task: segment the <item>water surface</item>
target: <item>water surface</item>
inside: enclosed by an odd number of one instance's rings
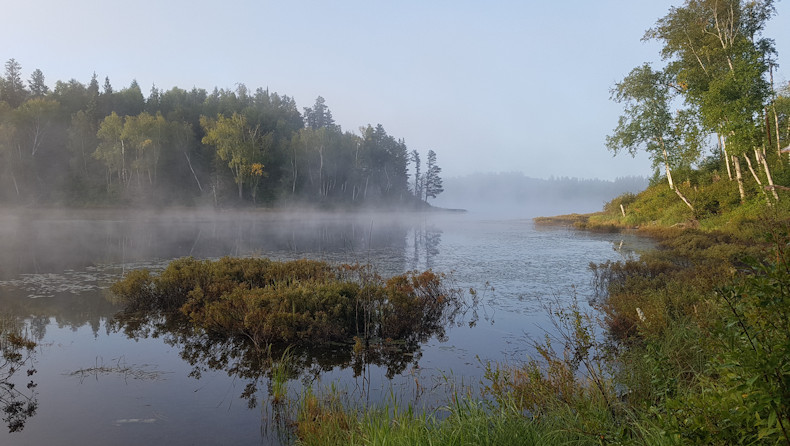
[[[307,385],[319,390],[334,385],[351,400],[372,404],[392,397],[424,403],[438,403],[447,391],[447,381],[473,385],[481,379],[484,361],[522,361],[530,352],[527,336],[539,336],[549,325],[541,302],[554,298],[567,302],[575,295],[584,303],[591,295],[589,263],[617,260],[651,244],[632,235],[584,233],[563,228],[536,228],[530,220],[487,220],[466,215],[384,213],[364,215],[266,213],[130,212],[104,211],[60,212],[25,211],[0,216],[0,309],[25,322],[28,332],[39,344],[33,359],[37,410],[18,433],[0,433],[0,444],[277,444],[276,409],[269,405],[266,375],[260,376],[254,398],[241,397],[251,379],[248,371],[228,370],[205,359],[224,352],[239,352],[232,346],[208,346],[216,351],[183,357],[200,343],[165,333],[130,338],[111,321],[121,308],[106,291],[108,285],[134,268],[162,269],[173,257],[262,256],[280,260],[308,258],[338,263],[370,263],[385,277],[411,270],[431,269],[449,274],[453,287],[476,290],[481,302],[446,331],[442,339],[431,339],[407,357],[355,367],[345,353],[308,356],[289,387],[295,396]],[[11,378],[23,383],[31,379],[18,374]]]

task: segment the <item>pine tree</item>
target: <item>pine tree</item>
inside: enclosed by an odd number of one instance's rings
[[[428,151],[426,170],[424,183],[425,201],[427,202],[429,197],[434,198],[443,191],[442,180],[439,174],[441,172],[441,168],[436,164],[436,153],[432,150]]]

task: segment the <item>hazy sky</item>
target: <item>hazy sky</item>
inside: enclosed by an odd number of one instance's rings
[[[26,0],[3,5],[3,25],[0,29],[0,62],[13,58],[22,64],[25,79],[36,67],[42,70],[51,88],[57,80],[77,79],[87,85],[93,72],[119,90],[136,78],[146,97],[153,83],[160,88],[231,88],[242,82],[252,89],[262,87],[293,97],[300,108],[311,106],[320,94],[344,130],[358,132],[359,126],[381,123],[390,135],[405,139],[409,149],[436,150],[445,177],[483,172],[519,171],[533,177],[563,176],[612,179],[618,176],[651,174],[649,160],[622,155],[614,159],[604,146],[604,138],[614,127],[622,107],[609,100],[609,88],[644,60],[660,63],[657,44],[640,42],[643,33],[680,1],[656,0],[485,1],[320,1],[84,0]],[[766,34],[776,40],[780,65],[777,82],[786,83],[790,78],[790,6],[782,0]]]

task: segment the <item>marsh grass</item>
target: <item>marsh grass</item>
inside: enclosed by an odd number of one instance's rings
[[[402,404],[394,400],[375,408],[350,408],[339,403],[337,395],[331,394],[322,398],[310,394],[302,404],[303,409],[297,421],[298,444],[315,446],[344,444],[351,445],[505,445],[513,444],[538,445],[567,444],[576,437],[557,430],[550,429],[526,418],[513,406],[495,407],[468,394],[455,395],[448,405],[432,410],[415,410],[409,405],[402,409]]]
[[[172,261],[159,275],[153,275],[147,270],[134,270],[110,288],[127,303],[126,313],[182,315],[193,325],[218,336],[239,337],[247,339],[262,349],[269,345],[317,345],[338,342],[353,345],[357,337],[367,347],[372,343],[413,346],[433,336],[442,337],[446,326],[455,318],[464,305],[460,290],[447,287],[444,282],[445,276],[431,271],[411,272],[385,279],[365,265],[347,265],[333,266],[325,262],[308,260],[280,262],[257,258],[226,258],[215,261],[185,258]]]

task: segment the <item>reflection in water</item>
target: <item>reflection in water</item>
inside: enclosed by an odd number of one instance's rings
[[[53,214],[37,215],[0,215],[0,280],[16,279],[21,275],[35,275],[44,280],[48,274],[72,274],[77,279],[92,268],[107,265],[132,266],[136,263],[187,256],[214,258],[225,256],[244,256],[266,253],[268,257],[297,258],[307,255],[334,260],[341,257],[345,263],[364,262],[386,250],[390,262],[404,262],[403,252],[410,223],[396,214],[378,214],[350,216],[339,214],[244,213],[200,213],[134,214],[109,211],[74,211],[60,216]],[[59,289],[45,289],[50,295]]]
[[[439,253],[439,247],[441,243],[441,238],[442,230],[426,221],[419,225],[415,225],[413,229],[413,246],[412,267],[416,268],[420,265],[425,265],[425,268],[430,269],[436,267],[433,260]]]
[[[387,340],[366,346],[359,342],[355,344],[336,343],[318,348],[314,347],[290,347],[268,345],[262,349],[246,338],[217,336],[196,328],[179,312],[175,312],[144,315],[122,312],[117,314],[111,325],[113,331],[119,332],[136,341],[145,338],[161,338],[166,344],[176,348],[181,358],[192,366],[189,376],[199,381],[205,372],[216,370],[223,371],[234,380],[240,380],[244,385],[240,397],[246,400],[249,408],[254,408],[259,404],[260,392],[265,387],[265,400],[271,409],[269,421],[263,420],[263,428],[271,425],[278,436],[290,436],[290,423],[296,414],[289,412],[294,409],[287,397],[287,382],[298,381],[307,389],[326,372],[348,369],[352,371],[354,378],[363,377],[363,386],[360,390],[364,396],[369,390],[364,387],[371,384],[368,374],[372,365],[384,368],[388,379],[401,374],[410,366],[414,369],[419,368],[420,346],[431,337],[445,339],[445,325],[455,322],[458,311],[448,316],[444,322],[423,330],[415,329],[420,334],[405,341]]]
[[[82,443],[151,444],[166,438],[173,444],[253,444],[277,441],[263,431],[279,426],[287,433],[289,403],[305,392],[336,386],[352,402],[375,405],[393,395],[400,401],[418,401],[422,405],[442,404],[446,395],[437,385],[453,375],[466,384],[481,379],[481,361],[522,360],[527,352],[525,334],[537,335],[546,322],[538,303],[541,296],[566,296],[565,285],[576,284],[581,299],[594,295],[588,263],[620,259],[649,244],[627,234],[592,234],[557,228],[535,228],[530,221],[484,221],[438,215],[290,215],[282,213],[130,213],[94,211],[58,215],[23,211],[29,215],[0,214],[0,308],[26,323],[29,336],[37,341],[35,387],[28,393],[37,410],[20,433],[0,432],[0,444],[78,444]],[[355,351],[352,345],[340,344],[321,350],[254,350],[244,341],[214,339],[164,319],[108,321],[123,308],[106,297],[105,288],[131,269],[161,270],[171,259],[190,255],[199,258],[217,258],[228,255],[261,256],[279,260],[309,258],[334,263],[371,263],[383,277],[428,268],[453,275],[453,287],[477,289],[483,304],[478,308],[489,323],[456,325],[446,330],[447,343],[433,339],[410,350],[398,345],[388,349]],[[29,379],[19,367],[11,379],[22,391]],[[139,370],[165,374],[157,379],[134,379]],[[290,398],[276,399],[285,385]],[[257,404],[262,412],[247,410],[247,403]]]
[[[0,408],[3,412],[3,420],[11,433],[21,431],[24,427],[27,419],[35,414],[38,408],[36,384],[32,379],[28,380],[36,371],[33,358],[35,343],[27,339],[14,322],[6,317],[0,317],[0,349],[2,353],[0,367]]]
[[[411,223],[394,215],[384,214],[345,216],[333,214],[241,213],[191,212],[160,214],[150,213],[133,214],[116,211],[71,211],[63,214],[25,211],[17,215],[7,213],[0,215],[0,298],[0,308],[29,320],[35,340],[43,339],[51,317],[61,326],[79,327],[89,323],[97,337],[103,319],[117,312],[119,307],[110,300],[95,298],[95,292],[102,292],[128,270],[141,268],[162,269],[173,258],[188,256],[199,258],[260,255],[279,260],[306,258],[326,260],[335,263],[373,263],[384,275],[399,274],[406,270],[406,242]]]

